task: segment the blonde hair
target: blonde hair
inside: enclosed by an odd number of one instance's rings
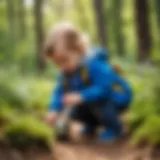
[[[63,44],[63,46],[67,49],[71,50],[75,50],[79,52],[85,52],[86,49],[88,45],[88,41],[87,37],[82,34],[73,24],[69,23],[60,23],[55,25],[47,39],[44,48],[44,54],[48,56],[53,55],[55,51],[55,49],[59,44]]]

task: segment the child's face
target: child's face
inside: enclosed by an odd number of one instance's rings
[[[74,51],[68,51],[64,50],[66,51],[57,52],[53,55],[52,59],[56,64],[60,70],[60,71],[65,72],[72,73],[72,72],[76,71],[76,70],[80,64],[82,58],[78,52]]]

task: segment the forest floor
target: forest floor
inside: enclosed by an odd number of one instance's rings
[[[158,149],[153,149],[152,147],[144,146],[138,147],[133,147],[130,143],[130,138],[126,136],[126,137],[114,143],[106,144],[95,143],[93,140],[85,141],[84,139],[84,141],[78,136],[77,135],[76,131],[72,131],[71,133],[72,141],[68,143],[66,142],[67,143],[58,142],[55,146],[53,153],[54,157],[55,160],[160,160],[160,148]]]
[[[31,148],[27,150],[24,151],[11,148],[1,148],[0,146],[0,160],[160,160],[160,152],[157,150],[154,151],[150,149],[152,148],[147,147],[141,148],[132,148],[128,146],[128,142],[127,140],[123,140],[123,141],[115,143],[116,144],[110,144],[104,145],[96,144],[72,143],[60,143],[58,142],[55,146],[52,153],[46,150],[41,149],[37,148]]]
[[[41,149],[38,147],[33,147],[26,150],[21,151],[17,149],[0,146],[0,160],[160,160],[160,148],[158,149],[154,149],[150,147],[145,146],[137,148],[130,145],[130,138],[123,138],[120,140],[114,143],[106,144],[98,144],[92,141],[89,141],[83,140],[77,136],[76,131],[72,131],[71,133],[72,133],[71,137],[72,137],[71,141],[65,142],[57,142],[54,146],[52,152],[47,150]]]
[[[71,129],[71,141],[69,142],[58,142],[55,146],[53,153],[54,157],[55,160],[160,160],[160,150],[158,149],[154,149],[148,146],[134,147],[130,144],[130,138],[127,136],[118,141],[114,143],[107,144],[103,144],[97,143],[92,140],[87,141],[81,138],[80,137],[78,133],[79,133],[80,126],[75,126],[73,125]]]
[[[151,148],[148,147],[135,149],[136,148],[130,148],[127,143],[127,141],[123,141],[115,144],[105,145],[100,145],[78,144],[67,144],[61,143],[57,144],[55,150],[54,149],[54,154],[55,160],[160,160],[160,153],[157,152],[159,151],[154,152],[154,154],[152,153]]]

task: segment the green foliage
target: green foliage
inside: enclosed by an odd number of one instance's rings
[[[139,127],[135,130],[135,134],[133,136],[132,142],[135,144],[139,143],[146,142],[149,144],[154,145],[160,144],[160,116],[158,115],[150,115],[144,122],[144,123],[139,125]]]
[[[134,79],[131,75],[132,78],[131,81],[134,88],[134,100],[131,108],[129,112],[129,116],[130,118],[129,123],[130,131],[132,132],[133,138],[133,143],[135,144],[143,142],[147,142],[150,144],[159,144],[160,142],[159,136],[160,134],[160,111],[159,107],[160,101],[159,96],[160,86],[158,81],[159,77],[158,73],[157,75],[158,69],[152,68],[151,67],[147,68],[147,65],[144,70],[141,66],[141,68],[139,68],[139,70],[135,75]]]
[[[53,141],[52,129],[48,127],[41,121],[31,116],[20,116],[13,122],[8,125],[5,129],[5,137],[11,145],[13,145],[16,147],[28,147],[29,145],[33,145],[38,144],[36,145],[41,145],[44,147],[48,147]]]
[[[1,127],[7,123],[9,123],[14,119],[15,115],[15,111],[12,109],[6,104],[6,105],[0,107],[0,127]],[[0,102],[1,104],[3,103],[1,102]],[[3,104],[5,103],[4,101]]]
[[[8,143],[16,147],[27,147],[31,145],[39,145],[43,147],[50,147],[50,144],[55,136],[53,134],[53,130],[46,125],[43,121],[39,120],[40,118],[44,118],[47,109],[49,96],[52,88],[51,82],[50,82],[39,77],[37,77],[37,80],[30,77],[30,78],[26,77],[26,78],[18,76],[14,73],[10,72],[9,71],[10,75],[6,75],[5,72],[0,72],[1,76],[0,85],[1,89],[0,104],[0,125],[1,129],[0,138],[1,141],[8,141]],[[12,79],[9,77],[12,76]]]
[[[52,86],[53,86],[50,81],[47,81],[37,77],[37,79],[29,78],[21,78],[23,77],[13,75],[12,79],[8,77],[12,76],[12,72],[9,73],[11,74],[6,76],[5,74],[1,73],[1,77],[0,84],[1,91],[0,95],[1,105],[5,105],[4,102],[13,107],[13,106],[16,107],[23,109],[28,109],[34,110],[39,109],[46,109],[46,108],[51,90],[52,90]]]
[[[56,75],[55,66],[46,69],[46,73],[42,74],[43,78],[37,75],[37,62],[35,30],[35,24],[34,9],[33,5],[25,5],[25,20],[26,36],[21,39],[19,37],[20,32],[19,28],[20,22],[20,17],[18,17],[18,1],[13,1],[15,11],[13,28],[10,27],[10,23],[8,13],[7,1],[1,0],[0,3],[0,81],[0,128],[1,126],[0,139],[7,137],[10,142],[22,146],[29,144],[33,141],[43,141],[46,145],[51,139],[51,133],[53,132],[38,119],[44,117],[47,107],[50,94],[54,84],[50,78]],[[118,53],[115,35],[115,24],[119,21],[116,21],[114,8],[115,7],[112,1],[104,1],[104,10],[105,26],[107,33],[108,47],[111,52],[113,63],[118,64],[122,67],[126,76],[131,83],[134,89],[134,98],[133,103],[129,111],[129,127],[132,134],[134,143],[139,143],[142,139],[151,144],[156,144],[160,142],[158,135],[160,135],[159,129],[160,125],[159,119],[160,115],[160,85],[158,81],[160,77],[158,69],[151,66],[138,65],[135,60],[137,53],[137,41],[134,16],[134,1],[126,1],[122,0],[122,9],[121,13],[122,17],[121,21],[122,25],[123,40],[125,44],[124,49],[126,55],[125,59],[117,58],[115,53]],[[44,30],[48,32],[51,27],[62,20],[68,20],[76,25],[81,31],[86,32],[93,43],[99,44],[99,40],[97,32],[97,25],[95,22],[95,13],[92,0],[79,0],[73,1],[67,0],[63,3],[58,0],[50,0],[44,3],[45,5],[43,12]],[[160,64],[158,24],[155,20],[156,16],[154,2],[149,1],[151,11],[150,18],[152,31],[153,47],[151,53],[151,59],[153,59],[156,64]]]

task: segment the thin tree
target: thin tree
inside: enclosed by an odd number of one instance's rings
[[[44,62],[42,54],[44,39],[43,21],[42,9],[43,5],[43,0],[35,0],[35,5],[34,7],[35,11],[34,9],[35,17],[35,33],[36,38],[37,52],[38,66],[40,71],[42,71],[43,70],[45,66],[45,62]]]
[[[121,15],[122,9],[122,0],[112,0],[112,10],[113,16],[112,14],[113,24],[113,34],[115,35],[114,38],[115,44],[116,42],[117,54],[120,56],[124,56],[125,51],[124,46],[124,37],[122,29],[123,29],[122,24],[123,20]]]
[[[155,8],[157,20],[158,24],[159,32],[160,35],[160,0],[155,0]]]
[[[102,46],[105,47],[107,43],[106,34],[105,24],[104,19],[103,6],[103,2],[105,1],[101,0],[93,0],[94,10],[95,8],[95,14],[97,26],[98,37]]]
[[[135,0],[136,22],[137,33],[138,43],[138,60],[140,61],[144,61],[149,60],[151,51],[151,38],[149,18],[149,14],[148,1],[146,0]]]
[[[19,35],[20,39],[23,39],[25,37],[26,33],[26,29],[25,16],[25,9],[24,0],[18,0],[18,25]]]
[[[9,33],[10,39],[13,43],[14,42],[15,34],[15,14],[14,5],[14,1],[10,0],[7,0],[7,11],[9,26]]]

